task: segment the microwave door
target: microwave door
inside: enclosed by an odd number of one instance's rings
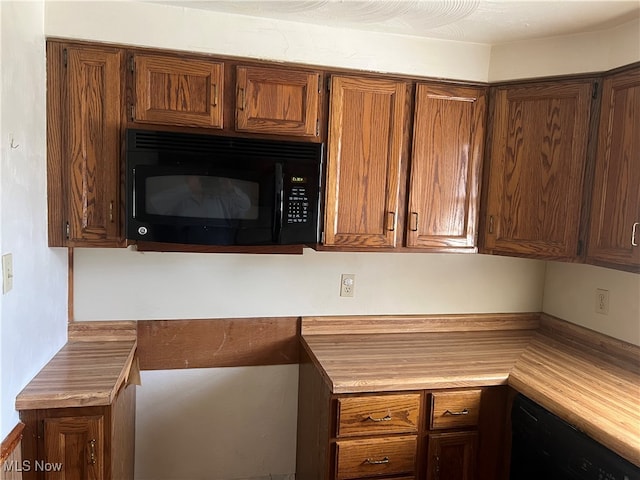
[[[274,180],[275,186],[274,197],[275,205],[274,203],[273,222],[273,242],[277,244],[281,243],[281,235],[283,223],[284,199],[284,186],[283,167],[281,163],[275,163],[274,168]]]

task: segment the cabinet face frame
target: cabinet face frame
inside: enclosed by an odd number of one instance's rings
[[[223,124],[224,84],[224,63],[215,61],[191,58],[180,58],[176,56],[134,53],[132,58],[134,73],[134,122],[166,125],[199,127],[221,129]]]
[[[486,199],[484,225],[484,248],[489,253],[573,261],[578,258],[584,185],[594,88],[594,81],[588,79],[552,82],[541,82],[515,86],[495,87],[492,96],[493,127],[489,144]]]
[[[603,82],[597,152],[591,210],[589,243],[587,253],[587,263],[614,267],[636,272],[640,272],[640,234],[640,134],[640,66],[636,68],[606,77]]]
[[[487,97],[486,88],[481,88],[417,83],[416,94],[408,207],[406,223],[406,247],[437,248],[475,248],[477,244],[477,230]]]
[[[325,197],[325,245],[360,247],[395,247],[397,242],[397,229],[399,213],[400,180],[406,103],[408,85],[401,81],[345,76],[333,76],[331,80],[331,89],[327,163],[327,177]]]
[[[236,131],[246,132],[311,137],[319,136],[319,119],[322,80],[322,74],[317,71],[292,70],[283,68],[247,66],[242,65],[236,67]]]

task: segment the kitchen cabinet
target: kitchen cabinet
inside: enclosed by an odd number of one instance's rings
[[[154,54],[134,54],[131,59],[134,78],[134,107],[130,118],[137,123],[145,123],[178,126],[186,126],[219,129],[223,128],[223,89],[224,67],[223,63],[206,59]]]
[[[408,216],[406,228],[406,243],[407,247],[472,249],[476,247],[479,194],[486,109],[486,89],[482,88],[420,83],[416,87],[416,93],[408,207]]]
[[[327,170],[324,236],[324,245],[375,248],[397,246],[397,222],[399,213],[400,177],[408,84],[402,81],[358,76],[332,76],[331,81],[329,124],[327,155]]]
[[[123,49],[49,42],[47,46],[47,136],[47,170],[49,205],[49,246],[120,246],[122,242],[120,178],[121,126],[123,115],[124,81],[122,68],[124,59]]]
[[[606,76],[603,82],[600,119],[598,133],[598,142],[591,209],[589,240],[587,254],[587,263],[640,272],[640,196],[640,67]]]
[[[583,193],[593,96],[596,88],[595,80],[581,79],[500,86],[492,88],[491,125],[491,138],[488,142],[487,190],[484,223],[484,251],[489,253],[573,261],[581,255],[580,232],[583,209]]]
[[[307,71],[282,68],[249,66],[237,66],[236,131],[246,132],[309,137],[320,137],[320,123],[322,75],[316,71]]]
[[[48,408],[20,411],[20,417],[25,426],[22,457],[32,467],[23,471],[23,480],[30,480],[130,480],[134,478],[135,384],[122,387],[112,404],[104,406],[58,408]]]

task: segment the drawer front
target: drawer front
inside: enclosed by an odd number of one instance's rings
[[[457,391],[447,392],[436,392],[432,394],[430,425],[430,429],[442,429],[473,426],[477,425],[479,416],[482,390],[476,390]]]
[[[346,437],[360,435],[399,433],[412,433],[417,432],[421,398],[421,394],[386,395],[361,397],[346,397],[338,399],[338,408],[337,437]]]
[[[336,445],[337,480],[342,480],[373,477],[380,475],[392,475],[406,473],[413,473],[415,469],[417,444],[417,436],[404,436],[400,437],[389,437],[369,439],[337,440]]]

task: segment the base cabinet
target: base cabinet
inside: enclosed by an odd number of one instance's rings
[[[298,418],[297,464],[296,476],[297,480],[368,480],[377,478],[400,480],[506,480],[505,441],[508,387],[502,386],[475,388],[333,395],[313,365],[303,363],[300,368]]]
[[[20,411],[20,418],[26,424],[22,444],[23,471],[22,476],[23,480],[134,480],[135,388],[134,384],[122,388],[113,403],[107,406],[59,408]]]

